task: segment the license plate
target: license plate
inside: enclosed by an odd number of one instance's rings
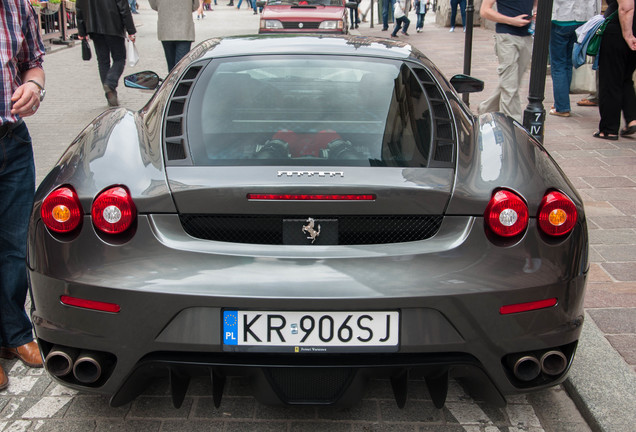
[[[228,351],[289,352],[304,353],[347,352],[394,352],[398,350],[399,336],[399,312],[395,311],[377,312],[300,312],[223,310],[223,350]]]

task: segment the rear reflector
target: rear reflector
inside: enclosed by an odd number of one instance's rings
[[[557,304],[557,298],[551,298],[542,300],[524,303],[515,304],[502,306],[500,309],[500,314],[510,314],[540,309],[552,307]]]
[[[113,313],[118,313],[120,310],[120,306],[116,304],[77,298],[63,295],[60,299],[62,303],[69,306],[73,306],[81,308],[94,310]]]
[[[267,201],[269,200],[284,201],[372,201],[376,199],[375,195],[371,194],[248,194],[246,199],[251,200]]]

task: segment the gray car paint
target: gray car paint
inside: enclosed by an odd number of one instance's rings
[[[419,197],[432,190],[434,199],[411,202],[409,211],[438,212],[448,203],[442,230],[430,240],[392,245],[303,247],[231,244],[196,240],[182,232],[164,169],[158,131],[163,105],[183,68],[174,71],[146,107],[139,114],[117,108],[102,115],[79,136],[38,190],[30,231],[28,263],[33,297],[33,319],[38,337],[55,343],[117,353],[118,364],[108,382],[91,390],[112,395],[138,360],[148,353],[162,350],[220,352],[220,311],[222,307],[291,310],[402,310],[402,352],[468,352],[481,361],[490,377],[504,394],[524,391],[512,385],[500,367],[501,356],[507,353],[562,345],[578,340],[582,318],[582,301],[587,269],[587,233],[581,200],[547,152],[508,118],[493,114],[475,119],[440,77],[458,125],[460,139],[454,180],[450,170],[386,170],[381,180],[374,178],[378,196],[387,202],[384,212],[395,206],[396,192]],[[115,183],[129,187],[139,211],[136,232],[129,240],[114,245],[95,233],[88,215],[74,238],[62,238],[47,231],[39,219],[39,207],[46,194],[61,184],[71,184],[77,190],[86,214],[97,192]],[[504,186],[517,191],[527,200],[532,218],[546,189],[557,188],[569,195],[580,210],[577,226],[567,238],[546,243],[531,218],[527,232],[511,245],[494,245],[487,237],[482,215],[494,187]],[[191,181],[170,185],[185,198],[179,205],[190,210],[207,211],[217,199],[225,204],[219,211],[287,212],[287,208],[245,202],[246,185],[238,195],[213,190],[208,204],[187,194],[201,186],[212,169],[178,175]],[[283,42],[276,39],[212,41],[190,53],[193,60],[205,56],[242,55],[257,50],[276,53]],[[119,315],[61,306],[61,293],[121,304]],[[502,317],[497,310],[502,305],[558,296],[560,307]],[[368,46],[355,47],[360,54],[420,59],[421,55],[381,39]],[[291,186],[273,176],[276,167],[250,169],[255,184],[282,185],[282,190],[299,190],[314,183],[296,179]],[[343,187],[366,191],[374,187],[358,169],[345,168],[350,174],[333,192]],[[325,52],[354,54],[354,45],[337,40]],[[486,127],[502,133],[508,140],[473,133]],[[296,38],[288,49],[305,52],[307,40]],[[494,151],[501,155],[501,168],[484,163]],[[309,213],[326,208],[313,204],[302,209]],[[240,173],[220,184],[240,182]]]

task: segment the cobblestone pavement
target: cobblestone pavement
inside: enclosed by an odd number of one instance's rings
[[[104,397],[70,390],[55,383],[40,369],[27,369],[16,361],[0,360],[10,377],[10,387],[0,394],[0,431],[219,431],[316,431],[509,431],[585,431],[590,429],[563,387],[511,398],[507,407],[500,409],[471,399],[457,383],[452,382],[446,407],[440,410],[434,408],[423,382],[411,381],[409,399],[404,410],[397,409],[388,381],[373,381],[363,401],[352,409],[314,408],[307,407],[279,408],[260,405],[251,397],[247,383],[238,379],[229,380],[220,410],[213,407],[210,384],[207,380],[194,380],[181,409],[173,409],[166,382],[161,382],[129,405],[112,409]],[[584,196],[590,226],[592,266],[586,303],[589,314],[612,345],[634,369],[636,365],[635,321],[636,295],[636,233],[634,219],[636,212],[636,155],[634,141],[625,139],[612,143],[591,138],[598,120],[597,109],[574,107],[572,118],[547,118],[545,145]],[[108,107],[98,77],[95,59],[83,63],[79,44],[69,48],[54,47],[46,59],[47,98],[37,115],[27,120],[35,145],[37,177],[39,182],[82,128]],[[408,41],[426,53],[448,76],[463,72],[463,34],[434,25],[434,14],[430,14],[423,33],[410,35]],[[220,2],[204,19],[195,21],[197,41],[221,35],[256,33],[259,19],[248,9],[237,10]],[[127,68],[126,73],[152,69],[163,76],[167,72],[162,49],[156,38],[156,15],[145,0],[140,0],[140,15],[136,15],[140,61],[134,68]],[[492,48],[492,32],[476,28],[472,75],[486,80],[486,91],[471,97],[471,107],[488,96],[496,81],[496,60]],[[119,87],[120,103],[132,109],[140,109],[151,93]],[[358,30],[365,35],[388,36],[377,24],[372,30],[366,22]],[[546,84],[546,106],[552,103],[549,78]]]

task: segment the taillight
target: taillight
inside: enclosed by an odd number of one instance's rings
[[[521,233],[526,229],[528,222],[528,211],[526,203],[516,194],[507,190],[497,190],[494,194],[489,202],[484,215],[486,226],[492,230],[497,235],[504,237],[512,237]]]
[[[80,223],[82,218],[82,208],[78,196],[72,188],[68,187],[60,187],[49,194],[43,201],[41,208],[41,217],[44,224],[51,230],[58,233],[69,233],[76,229]]]
[[[92,219],[94,224],[97,229],[108,234],[117,234],[125,232],[131,225],[134,221],[136,217],[136,208],[132,199],[126,188],[120,186],[116,186],[106,190],[99,194],[93,203],[91,213]]]
[[[573,228],[577,219],[577,212],[575,204],[564,194],[556,191],[552,191],[545,195],[539,207],[538,220],[540,229],[546,234],[552,236],[561,236],[570,232]]]

